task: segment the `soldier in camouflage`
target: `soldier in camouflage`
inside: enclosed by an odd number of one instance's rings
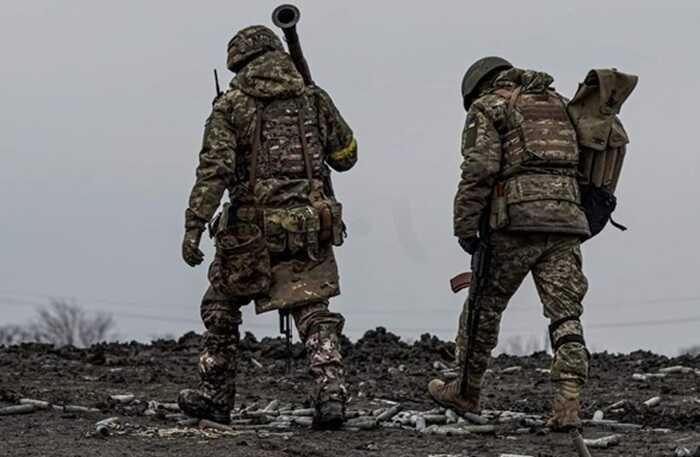
[[[206,329],[199,364],[201,382],[198,388],[181,391],[179,400],[180,407],[189,415],[228,423],[234,402],[241,307],[254,302],[258,313],[281,310],[290,314],[306,347],[310,371],[314,380],[311,397],[315,410],[314,425],[318,428],[336,428],[343,424],[347,395],[338,338],[345,322],[342,315],[328,311],[329,299],[339,294],[339,278],[332,247],[342,244],[345,233],[340,204],[334,196],[330,178],[330,168],[341,172],[351,169],[357,160],[357,146],[351,130],[339,113],[328,94],[317,86],[307,86],[277,36],[266,26],[252,26],[239,31],[229,43],[227,67],[236,74],[228,90],[214,101],[213,111],[207,121],[194,184],[185,217],[185,234],[182,251],[185,262],[194,267],[204,260],[198,244],[208,223],[216,242],[216,254],[209,270],[210,286],[202,299],[201,314]],[[226,190],[230,200],[218,216],[212,220]]]
[[[468,112],[462,140],[462,173],[454,205],[454,231],[461,247],[472,256],[478,246],[478,230],[481,218],[487,218],[491,229],[492,258],[481,300],[480,316],[474,342],[467,337],[468,308],[462,311],[457,340],[458,360],[462,361],[468,345],[474,346],[466,371],[468,379],[446,383],[437,379],[429,382],[429,393],[438,403],[461,412],[479,412],[481,381],[498,338],[501,317],[509,301],[527,275],[531,273],[544,308],[544,314],[550,321],[549,331],[554,354],[551,377],[555,393],[552,415],[547,425],[556,431],[580,427],[580,391],[587,377],[589,356],[585,345],[580,317],[583,311],[582,301],[587,290],[587,281],[582,271],[581,240],[590,235],[577,181],[578,149],[575,131],[566,113],[566,102],[551,86],[553,78],[545,73],[514,68],[504,59],[492,57],[479,60],[466,73],[463,85],[464,102]],[[459,390],[463,380],[466,384],[465,395]]]

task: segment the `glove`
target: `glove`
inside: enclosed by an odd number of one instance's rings
[[[194,267],[202,263],[204,259],[204,253],[199,249],[199,245],[203,231],[201,228],[192,228],[187,230],[186,230],[182,245],[182,256],[184,260],[189,266]]]
[[[458,243],[463,250],[470,255],[474,255],[478,248],[479,244],[479,238],[476,236],[470,236],[472,237],[460,238],[458,239]]]

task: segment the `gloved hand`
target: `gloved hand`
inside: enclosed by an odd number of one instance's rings
[[[477,236],[470,236],[472,237],[460,238],[458,239],[458,243],[463,250],[470,255],[474,255],[478,248],[479,240]]]
[[[202,263],[204,259],[204,253],[199,249],[199,245],[203,231],[203,229],[195,228],[191,228],[186,230],[182,245],[182,256],[184,260],[189,266],[194,267]]]

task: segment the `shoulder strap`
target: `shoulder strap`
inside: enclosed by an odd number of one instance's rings
[[[519,86],[512,90],[505,88],[500,88],[495,90],[494,93],[506,99],[508,103],[506,111],[506,125],[510,125],[510,117],[513,111],[522,91],[522,86]]]
[[[508,120],[509,120],[511,115],[513,112],[519,97],[522,91],[522,86],[519,86],[513,91],[508,104],[507,112],[506,112]]]
[[[310,183],[313,177],[312,171],[311,160],[309,154],[308,147],[305,129],[305,116],[304,114],[305,102],[302,98],[298,104],[298,126],[301,143],[301,147],[304,160],[307,178]]]
[[[262,119],[263,115],[264,106],[258,104],[256,112],[255,120],[254,135],[251,154],[251,159],[249,181],[249,190],[252,196],[254,195],[257,176],[258,157],[261,144]]]

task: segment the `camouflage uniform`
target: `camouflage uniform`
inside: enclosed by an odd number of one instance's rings
[[[557,390],[571,397],[571,390],[563,387],[566,382],[579,386],[585,382],[588,369],[588,356],[579,319],[583,311],[582,302],[587,289],[587,281],[582,271],[581,238],[589,236],[588,225],[580,204],[580,195],[576,175],[578,156],[575,133],[564,109],[565,101],[549,87],[553,79],[544,73],[511,68],[501,72],[493,84],[481,93],[469,110],[462,140],[462,175],[454,205],[454,234],[463,240],[476,235],[481,217],[488,217],[493,230],[492,239],[493,255],[487,283],[482,295],[479,325],[474,341],[467,341],[467,304],[462,312],[457,340],[458,360],[462,360],[467,344],[474,344],[473,357],[469,360],[467,385],[478,392],[491,352],[497,344],[501,317],[509,301],[528,273],[532,273],[546,316],[551,321],[550,332],[554,353],[551,377]]]
[[[328,310],[329,298],[339,294],[338,273],[332,246],[341,244],[344,237],[341,208],[332,192],[329,167],[337,171],[348,171],[357,161],[357,147],[352,132],[325,91],[315,86],[306,86],[288,54],[283,51],[270,30],[256,25],[239,33],[262,33],[272,49],[241,65],[228,90],[214,102],[213,111],[206,123],[199,164],[186,213],[186,229],[196,237],[212,219],[224,194],[228,190],[231,203],[213,223],[217,252],[209,271],[210,286],[202,299],[201,314],[206,330],[199,366],[202,381],[200,390],[217,405],[229,410],[234,404],[238,341],[242,307],[254,300],[258,313],[276,310],[288,310],[306,347],[311,374],[316,381],[311,395],[314,402],[335,401],[346,402],[346,390],[338,339],[344,324],[343,316]]]

